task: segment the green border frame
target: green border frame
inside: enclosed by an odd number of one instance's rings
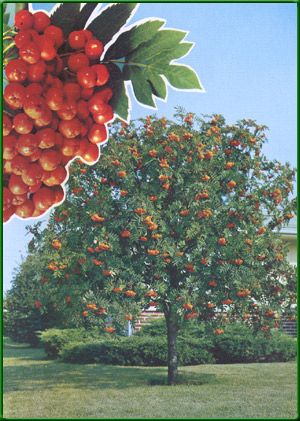
[[[190,0],[186,1],[178,0],[140,0],[139,3],[165,3],[169,4],[182,3],[201,3],[217,4],[222,3],[241,4],[245,3],[268,4],[297,4],[297,61],[298,75],[300,70],[299,48],[300,42],[299,30],[300,16],[300,0],[230,0]],[[2,362],[1,367],[1,382],[0,387],[2,392],[4,388],[3,381],[3,317],[1,317],[0,330],[1,335],[0,342],[1,346],[0,353]],[[297,363],[297,405],[298,415],[295,419],[300,418],[299,385],[300,374],[299,365],[300,360],[298,352]],[[20,420],[23,418],[3,418],[3,393],[1,393],[0,410],[0,420]],[[1,285],[2,294],[1,299],[1,303],[3,307],[3,255],[2,253],[0,265]],[[4,1],[0,0],[1,6],[1,16],[3,16],[3,3],[21,4],[24,2],[14,1]],[[299,83],[300,79],[297,75],[297,110],[299,116]],[[54,421],[57,420],[65,420],[69,418],[30,418],[33,420],[45,420],[50,419]],[[297,145],[300,144],[299,140],[300,126],[300,119],[297,120]],[[4,249],[3,234],[3,226],[1,223],[1,240],[0,244]],[[297,185],[297,195],[299,196],[300,190],[298,173],[296,177]],[[260,418],[262,420],[284,420],[284,418]],[[297,332],[299,332],[299,318],[300,312],[298,307]],[[55,3],[48,1],[34,1],[30,3]],[[66,0],[62,3],[80,3],[77,0],[73,1]],[[299,162],[300,151],[298,147],[297,152],[297,165]],[[133,3],[132,1],[120,0],[117,3]],[[133,419],[137,421],[147,419],[145,418],[126,418],[126,419]],[[0,25],[1,33],[3,33],[3,23],[1,18]],[[2,115],[3,99],[1,105],[1,126],[2,124]],[[299,266],[300,257],[298,252],[297,261],[297,265]],[[103,418],[88,418],[92,420],[103,420]],[[203,419],[204,418],[186,418],[186,420]],[[242,418],[246,421],[259,418]],[[114,421],[123,420],[124,418],[113,418]],[[0,173],[0,181],[2,186],[2,170]],[[211,418],[208,420],[221,420],[221,418]],[[226,418],[226,420],[236,420],[239,418]],[[3,77],[1,73],[1,82],[3,88]],[[2,53],[1,55],[1,69],[3,60]],[[299,222],[297,222],[297,233],[299,228]],[[297,236],[297,248],[299,245],[299,240]],[[165,418],[154,418],[158,420],[162,420]],[[2,219],[2,205],[1,207],[1,221]],[[299,287],[298,285],[297,290],[299,297]],[[1,192],[1,205],[3,198]],[[115,3],[107,1],[103,3]],[[3,162],[1,157],[1,167]],[[2,134],[1,136],[1,143],[2,141]],[[300,350],[298,343],[298,350]],[[94,2],[88,1],[90,3]]]

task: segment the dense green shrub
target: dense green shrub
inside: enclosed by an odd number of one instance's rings
[[[82,342],[91,341],[91,339],[98,339],[101,335],[99,329],[86,330],[83,328],[75,328],[73,329],[49,329],[45,331],[40,333],[40,341],[44,347],[45,351],[50,358],[54,358],[58,357],[60,350],[67,344],[74,342]]]
[[[109,364],[126,365],[136,365],[159,366],[167,364],[167,342],[165,337],[157,337],[145,336],[141,337],[133,336],[134,337],[120,338],[117,340],[108,340],[99,342],[79,343],[70,343],[63,347],[60,355],[64,361],[76,363],[92,363],[97,362]],[[178,351],[180,364],[183,365],[209,363],[215,362],[213,356],[209,351],[210,343],[206,342],[204,343],[200,340],[190,338],[185,340],[181,339],[178,340]]]
[[[218,363],[235,363],[283,361],[287,361],[296,357],[297,348],[295,339],[279,331],[277,332],[273,332],[271,336],[267,337],[262,333],[255,335],[250,328],[241,324],[234,324],[227,327],[224,334],[214,337],[213,344],[214,344],[213,353]]]

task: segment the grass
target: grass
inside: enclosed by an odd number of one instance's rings
[[[165,386],[166,368],[125,367],[94,364],[83,365],[67,364],[53,360],[47,360],[42,349],[34,349],[6,340],[4,354],[4,418],[83,418],[146,418],[195,418],[200,419],[221,418],[253,419],[270,418],[296,418],[296,365],[292,362],[287,363],[216,365],[204,365],[185,367],[181,369],[180,384],[174,387]]]

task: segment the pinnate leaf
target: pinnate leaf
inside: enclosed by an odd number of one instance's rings
[[[105,55],[105,59],[114,59],[121,58],[127,56],[137,48],[143,43],[153,38],[164,23],[163,20],[156,19],[154,20],[150,20],[136,25],[130,29],[124,32],[120,35],[116,41],[108,50]]]
[[[98,3],[86,3],[81,10],[77,20],[76,21],[73,27],[73,30],[79,30],[84,28],[89,18],[95,9],[97,7]]]
[[[165,69],[163,74],[165,75],[169,82],[172,86],[178,89],[195,89],[204,90],[195,72],[190,68],[186,66],[182,65],[176,65],[172,64]]]
[[[123,26],[128,20],[131,16],[137,7],[137,3],[115,3],[103,10],[102,13],[93,20],[87,28],[89,30],[93,32],[94,36],[100,40],[104,45],[108,43],[113,37]]]
[[[80,3],[66,3],[61,4],[54,12],[51,17],[52,24],[59,27],[63,30],[64,36],[68,36],[68,34],[72,31],[74,26],[74,22],[76,21],[80,14]]]
[[[113,96],[109,103],[113,107],[114,113],[118,115],[122,120],[128,121],[129,113],[129,100],[127,95],[124,81],[121,70],[119,68],[116,64],[111,63],[107,66],[110,73],[110,85],[113,91]]]

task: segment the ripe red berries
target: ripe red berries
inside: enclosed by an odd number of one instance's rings
[[[6,105],[12,110],[12,117],[9,112],[3,114],[3,151],[5,180],[4,193],[4,221],[8,221],[14,213],[22,218],[37,217],[64,199],[64,191],[61,185],[68,177],[66,166],[76,155],[89,164],[95,163],[101,154],[98,145],[106,141],[107,137],[106,123],[113,119],[113,110],[109,103],[113,93],[106,85],[109,80],[109,71],[104,64],[96,64],[103,52],[103,43],[99,40],[95,39],[91,31],[85,29],[71,32],[66,40],[62,28],[51,24],[51,19],[46,13],[41,11],[33,14],[26,10],[22,10],[15,15],[15,27],[17,31],[14,41],[19,53],[17,57],[8,62],[5,71],[8,82],[3,94]],[[67,47],[60,56],[60,49],[65,42]]]

